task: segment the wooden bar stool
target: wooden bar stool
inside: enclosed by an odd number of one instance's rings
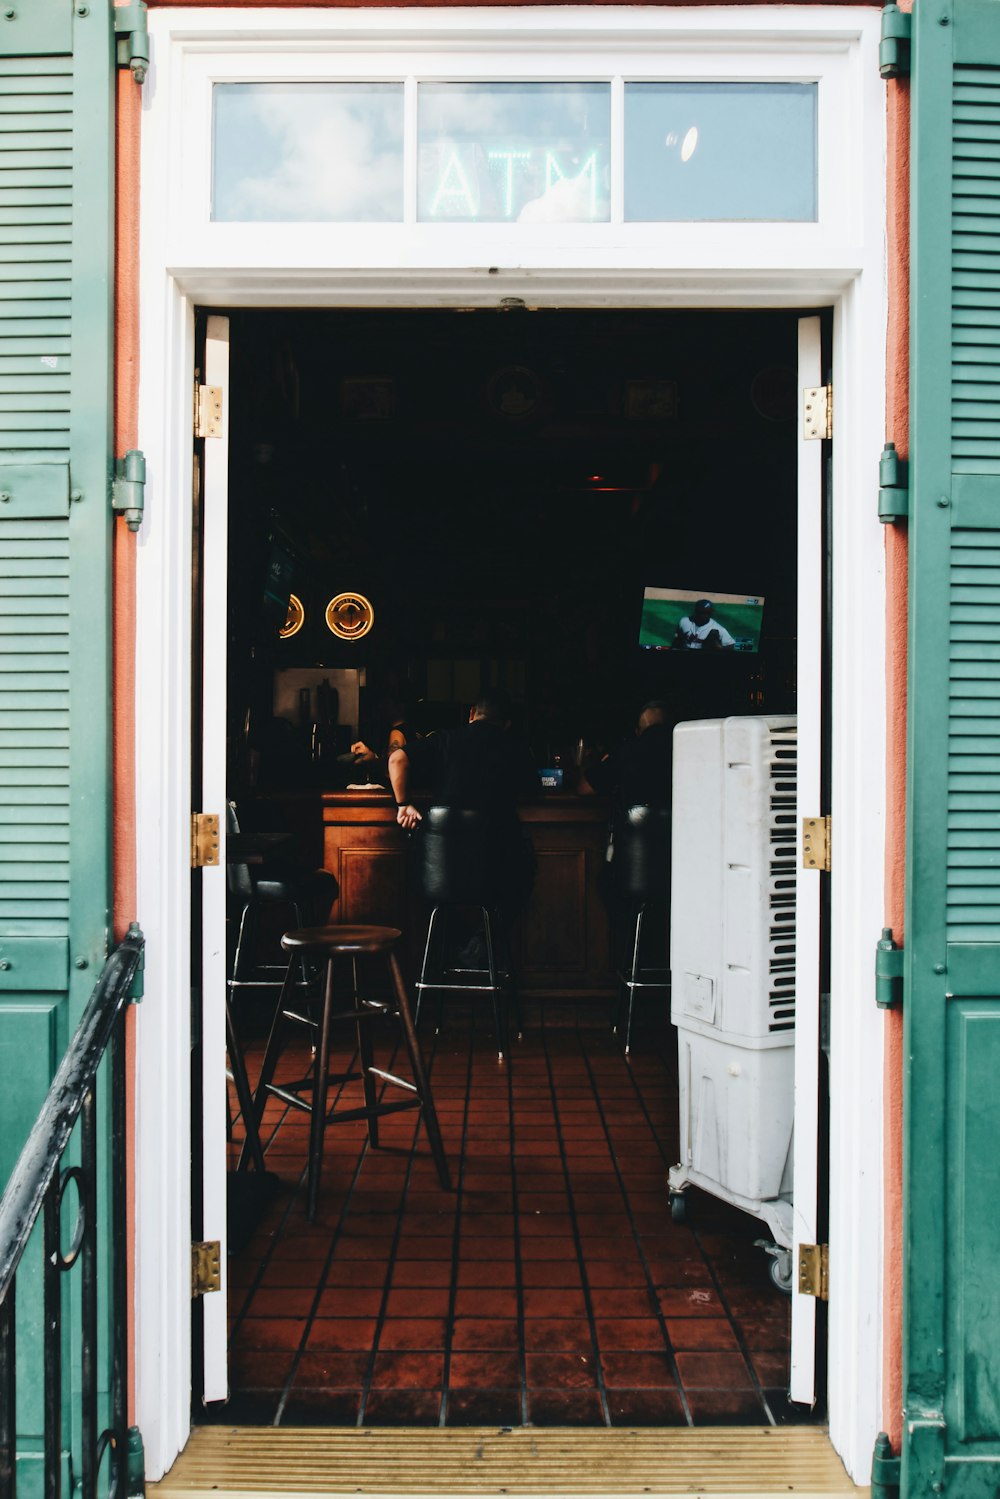
[[[313,1222],[318,1206],[325,1125],[366,1119],[370,1144],[378,1146],[378,1121],[381,1116],[409,1109],[421,1109],[434,1162],[442,1188],[450,1191],[451,1184],[434,1104],[421,1057],[408,998],[395,950],[402,934],[395,928],[363,925],[331,925],[285,932],[280,942],[290,959],[269,1035],[254,1101],[254,1115],[259,1132],[268,1095],[276,1096],[289,1105],[311,1113],[308,1173],[308,1218]],[[287,1021],[307,1024],[318,1034],[312,1077],[278,1084],[273,1079]],[[372,1040],[365,1022],[389,1014],[399,1018],[410,1063],[412,1082],[373,1065]],[[299,960],[306,955],[325,963],[320,1020],[316,1022],[288,1008]],[[358,956],[382,956],[386,961],[395,1000],[395,1005],[361,998],[357,981]],[[338,1021],[355,1024],[361,1071],[331,1076],[329,1070],[331,1027]],[[364,1092],[364,1106],[327,1111],[329,1084],[356,1080],[360,1075]],[[353,983],[349,1007],[334,1009],[334,963],[341,957],[351,958]],[[394,1101],[378,1102],[376,1080],[404,1091],[409,1097]],[[311,1100],[302,1095],[311,1088]]]

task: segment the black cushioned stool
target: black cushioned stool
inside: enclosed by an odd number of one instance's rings
[[[418,1021],[424,993],[433,990],[439,993],[439,1020],[446,992],[487,993],[492,1002],[498,1057],[502,1060],[507,1052],[507,1007],[511,1009],[516,1033],[520,1035],[520,1012],[503,907],[517,908],[525,895],[523,871],[516,866],[522,850],[509,834],[505,837],[478,811],[432,805],[426,812],[415,843],[421,892],[432,906],[417,992],[416,1017]],[[441,915],[454,908],[478,908],[485,961],[469,960],[450,964],[445,960]]]
[[[269,1036],[253,1104],[258,1132],[268,1095],[274,1095],[291,1106],[311,1113],[308,1177],[308,1217],[312,1222],[317,1211],[325,1125],[366,1119],[371,1146],[378,1145],[378,1119],[384,1115],[410,1109],[421,1109],[441,1188],[450,1190],[450,1179],[433,1100],[420,1053],[406,990],[395,950],[401,935],[399,929],[377,926],[333,925],[285,932],[280,941],[290,960]],[[328,1084],[355,1080],[359,1073],[329,1075],[331,1028],[335,1022],[351,1021],[356,1027],[365,1105],[327,1112]],[[273,1082],[286,1022],[290,1020],[312,1026],[318,1036],[312,1077],[285,1084]],[[413,1079],[409,1082],[373,1065],[372,1044],[366,1021],[392,1013],[400,1020]],[[325,964],[320,1020],[315,1023],[287,1008],[299,960],[306,955]],[[357,957],[368,955],[386,959],[396,1005],[361,999],[357,981]],[[353,979],[349,1005],[334,1009],[334,962],[341,957],[351,958]],[[378,1102],[376,1079],[404,1091],[410,1096],[399,1101]],[[311,1100],[301,1096],[311,1086]]]
[[[665,927],[669,917],[671,842],[671,815],[669,809],[637,805],[626,809],[615,823],[613,869],[615,899],[635,922],[630,951],[619,973],[621,996],[615,1026],[616,1033],[621,1031],[622,1009],[626,1010],[623,1048],[626,1056],[630,1053],[635,990],[649,988],[670,989],[670,976],[667,967],[643,966],[641,962],[644,921],[650,908],[658,910]]]

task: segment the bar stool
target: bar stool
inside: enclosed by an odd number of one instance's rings
[[[307,1205],[308,1219],[316,1219],[326,1125],[366,1119],[370,1144],[378,1146],[378,1119],[386,1114],[420,1108],[441,1187],[450,1191],[450,1179],[433,1100],[421,1057],[406,990],[395,950],[402,934],[396,928],[361,925],[331,925],[285,932],[280,943],[289,956],[286,978],[279,997],[254,1098],[254,1117],[259,1131],[268,1095],[311,1114]],[[318,1034],[312,1077],[280,1084],[274,1078],[287,1020],[308,1025]],[[365,1022],[389,1014],[399,1018],[411,1068],[410,1082],[373,1065],[372,1041]],[[325,965],[320,1018],[318,1023],[287,1008],[299,959],[307,956]],[[396,1004],[361,999],[357,981],[358,956],[381,956],[386,962]],[[329,1074],[331,1027],[340,1020],[355,1024],[361,1068],[359,1073]],[[365,1105],[327,1112],[328,1085],[355,1080],[361,1076]],[[334,1010],[334,963],[340,957],[351,958],[353,980],[350,1006]],[[381,1102],[377,1099],[376,1079],[410,1094],[403,1100]],[[311,1087],[311,1099],[302,1096]]]
[[[626,1009],[624,1047],[625,1056],[630,1054],[635,990],[654,988],[670,990],[670,975],[668,967],[642,965],[643,924],[649,908],[659,906],[665,931],[669,910],[671,833],[671,815],[669,809],[638,805],[627,808],[616,821],[614,836],[613,878],[615,900],[636,917],[628,956],[618,973],[621,990],[614,1027],[616,1035],[621,1031],[622,1010]]]
[[[501,904],[516,905],[523,892],[513,889],[518,873],[505,865],[503,844],[488,821],[476,810],[434,806],[427,809],[416,840],[420,889],[431,907],[420,977],[415,986],[417,993],[416,1022],[419,1018],[424,992],[434,990],[443,998],[447,992],[486,993],[491,999],[499,1060],[504,1060],[508,1045],[507,1009],[512,1011],[516,1034],[520,1034],[519,1001],[506,928],[500,914]],[[446,963],[446,912],[457,907],[478,908],[486,963]]]

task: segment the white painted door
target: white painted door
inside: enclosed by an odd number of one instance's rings
[[[218,814],[220,831],[219,865],[201,870],[202,1080],[202,1128],[203,1132],[202,1205],[203,1239],[219,1241],[221,1251],[221,1289],[203,1297],[204,1368],[203,1395],[206,1403],[228,1398],[227,1279],[227,1188],[225,995],[226,991],[226,833],[227,569],[229,420],[229,319],[215,315],[208,317],[202,383],[222,391],[220,433],[204,438],[202,477],[202,811]]]
[[[816,1300],[797,1291],[799,1246],[817,1243],[819,1119],[821,873],[800,867],[797,880],[796,959],[795,1103],[793,1157],[793,1194],[792,1321],[790,1391],[792,1400],[812,1405],[816,1394]],[[821,322],[817,316],[799,320],[798,355],[798,456],[797,797],[796,837],[804,818],[829,810],[820,806],[822,750],[824,527],[824,442],[804,437],[804,390],[822,385]]]

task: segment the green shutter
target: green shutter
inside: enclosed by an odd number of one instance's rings
[[[1000,0],[915,0],[913,40],[911,442],[910,596],[905,1139],[904,1392],[903,1495],[996,1495],[1000,1481]]]
[[[110,0],[18,0],[0,10],[0,1070],[0,1183],[7,1177],[100,970],[107,946],[109,906],[110,477],[111,473],[113,88],[115,51]],[[38,1273],[29,1266],[18,1285],[19,1457],[29,1452],[41,1432]],[[26,1463],[29,1493],[37,1465]],[[69,1367],[63,1372],[70,1397],[73,1383]]]

